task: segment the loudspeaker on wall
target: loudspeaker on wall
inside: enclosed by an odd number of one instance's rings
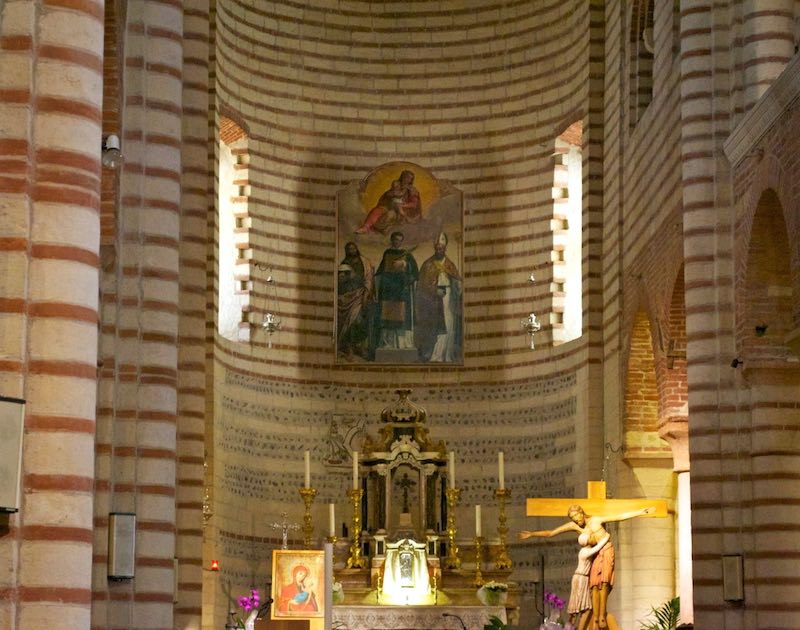
[[[134,577],[135,553],[135,534],[136,518],[134,513],[111,513],[109,517],[108,564],[108,579],[129,579]]]
[[[25,412],[25,401],[21,399],[0,396],[0,512],[16,512],[20,509],[21,490],[20,481],[22,461],[22,443]]]

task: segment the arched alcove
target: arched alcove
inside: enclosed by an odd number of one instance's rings
[[[635,317],[631,333],[625,396],[625,442],[627,454],[651,452],[663,450],[658,437],[659,400],[656,373],[656,365],[652,342],[652,329],[646,313],[640,310]]]
[[[618,491],[620,496],[665,499],[672,505],[676,495],[675,477],[672,471],[672,459],[668,444],[659,436],[659,383],[654,346],[653,324],[649,315],[643,308],[636,312],[631,328],[625,390],[624,445],[624,462],[618,468]],[[674,518],[648,520],[636,519],[618,524],[620,587],[615,588],[621,627],[631,627],[646,614],[653,602],[663,602],[674,597],[675,571],[675,529]],[[645,570],[660,578],[648,583],[635,578]]]
[[[774,190],[768,189],[762,193],[756,208],[751,229],[743,280],[738,291],[737,318],[737,339],[741,359],[745,361],[745,367],[751,367],[764,362],[776,361],[785,362],[790,355],[785,340],[794,327],[792,312],[793,308],[793,293],[790,269],[790,249],[782,206]]]

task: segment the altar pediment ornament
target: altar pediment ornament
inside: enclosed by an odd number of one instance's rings
[[[381,413],[381,422],[385,424],[379,430],[379,435],[375,441],[369,435],[365,440],[362,450],[366,453],[375,452],[386,452],[393,451],[395,443],[399,441],[403,444],[415,443],[419,452],[436,452],[442,456],[446,455],[444,441],[432,442],[429,437],[429,429],[426,424],[427,420],[427,414],[426,410],[409,399],[411,389],[397,389],[398,400],[385,408]]]

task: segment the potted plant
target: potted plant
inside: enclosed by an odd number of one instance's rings
[[[651,608],[650,616],[655,618],[648,619],[641,621],[639,626],[640,630],[676,630],[680,614],[680,601],[679,597],[675,597],[656,608]]]
[[[332,595],[331,600],[334,605],[344,603],[345,599],[345,596],[342,584],[339,582],[334,581],[332,587]]]
[[[540,630],[562,630],[564,626],[561,618],[561,614],[565,606],[565,601],[554,593],[545,590],[544,599],[547,606],[548,610],[544,623],[540,626]]]
[[[484,630],[508,630],[508,625],[495,615],[489,616],[489,623],[484,625]]]
[[[492,580],[482,585],[478,590],[477,595],[480,602],[486,606],[498,606],[505,605],[507,599],[508,585],[503,583]]]

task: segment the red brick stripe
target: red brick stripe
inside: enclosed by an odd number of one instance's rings
[[[75,492],[92,492],[94,481],[92,478],[70,475],[57,475],[35,474],[31,473],[24,476],[24,482],[26,490],[56,491]]]
[[[96,425],[94,419],[87,419],[59,416],[28,415],[25,424],[27,430],[41,432],[62,432],[94,434]]]
[[[73,527],[50,526],[38,525],[27,525],[22,528],[22,534],[26,540],[41,540],[59,542],[66,541],[92,544],[93,540],[93,530]]]
[[[36,105],[38,109],[39,113],[58,113],[81,117],[86,119],[92,122],[101,123],[102,117],[100,109],[93,105],[72,99],[62,98],[49,96],[39,96],[36,100]]]
[[[45,318],[58,318],[67,319],[75,321],[83,321],[92,324],[96,324],[98,320],[98,314],[96,310],[78,305],[52,302],[34,302],[29,305],[28,311],[31,316]]]
[[[73,246],[59,245],[34,244],[31,249],[32,257],[39,259],[48,259],[77,262],[85,264],[93,268],[99,268],[99,257],[95,252]]]
[[[90,365],[75,361],[35,360],[31,360],[28,365],[30,374],[36,374],[56,376],[81,378],[95,380],[97,375],[97,369],[96,365]]]
[[[16,591],[18,600],[24,602],[51,602],[63,604],[76,604],[89,606],[91,603],[91,591],[87,589],[60,587],[42,587],[20,586]]]
[[[39,46],[37,51],[40,58],[50,59],[67,62],[73,65],[81,66],[99,73],[103,72],[103,63],[101,58],[96,55],[80,49],[70,47],[44,44]]]

